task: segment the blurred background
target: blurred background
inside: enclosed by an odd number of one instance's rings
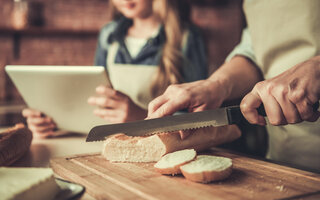
[[[0,117],[0,126],[9,126],[15,123],[23,120],[20,111],[25,105],[20,95],[17,91],[4,71],[4,66],[9,64],[32,65],[93,65],[94,56],[98,33],[101,27],[110,21],[108,10],[109,0],[0,0]],[[201,28],[205,37],[208,51],[210,73],[223,63],[227,55],[240,40],[242,30],[245,26],[245,19],[242,10],[242,0],[190,0],[192,7],[192,21]],[[256,143],[257,137],[254,136],[248,147],[252,151],[259,154],[264,154],[264,150],[256,150],[256,145],[261,145]],[[259,140],[265,143],[264,133],[262,136]]]

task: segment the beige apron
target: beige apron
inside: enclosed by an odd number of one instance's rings
[[[119,42],[115,42],[111,44],[108,52],[107,61],[107,67],[110,80],[114,89],[119,91],[129,96],[135,104],[147,110],[148,103],[152,100],[151,90],[150,86],[153,78],[157,72],[159,66],[141,65],[123,64],[119,64],[115,63],[115,59],[119,46]]]
[[[320,54],[320,0],[245,0],[244,7],[249,29],[252,39],[253,48],[255,52],[257,63],[261,68],[264,74],[266,79],[272,78],[293,66]],[[272,159],[283,161],[304,166],[320,169],[320,120],[314,123],[304,122],[296,125],[276,126],[267,126],[269,137],[269,146],[268,157]]]
[[[132,99],[134,103],[143,108],[146,109],[148,108],[148,104],[153,98],[151,92],[151,84],[158,70],[158,66],[142,65],[123,64],[119,64],[115,63],[116,56],[119,46],[119,42],[113,42],[110,47],[108,52],[107,61],[107,67],[110,80],[112,85],[114,89],[119,91],[127,95]],[[189,35],[189,31],[185,31],[183,35],[181,49],[182,53],[186,51],[187,41]],[[190,64],[186,63],[185,65]]]

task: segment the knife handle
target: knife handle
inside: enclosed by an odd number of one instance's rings
[[[245,117],[242,114],[239,106],[232,106],[227,108],[228,118],[230,124],[237,124]],[[262,103],[257,109],[259,115],[266,117],[267,116],[264,107]],[[316,102],[312,107],[314,112],[318,111],[319,107],[319,102]]]
[[[257,109],[259,115],[260,115],[264,117],[268,116],[266,114],[266,112],[263,104],[261,104]]]
[[[240,106],[229,106],[231,107],[227,107],[227,110],[226,108],[229,124],[238,124],[242,121],[244,120],[247,121],[244,116],[243,116],[241,111]],[[263,104],[261,104],[257,110],[259,115],[266,116],[266,113]]]

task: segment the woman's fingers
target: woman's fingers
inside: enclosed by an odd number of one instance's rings
[[[98,108],[94,110],[94,114],[99,117],[109,122],[114,123],[118,123],[125,122],[127,118],[123,117],[125,114],[122,115],[118,110],[103,108]]]
[[[57,128],[52,118],[46,116],[41,112],[33,109],[27,108],[22,111],[22,115],[28,119],[26,119],[28,126],[28,127],[32,132],[35,137],[40,138],[45,138],[54,135],[55,129]]]
[[[102,97],[102,96],[100,97],[91,97],[88,99],[88,103],[91,105],[96,106],[103,108],[112,108],[116,107],[117,103],[117,101],[111,98]]]
[[[54,124],[53,120],[51,118],[47,117],[28,117],[27,119],[27,123],[29,124],[38,125],[53,124]]]
[[[116,115],[116,111],[112,109],[102,108],[104,109],[100,108],[96,108],[98,109],[94,109],[94,111],[93,111],[95,115],[101,117],[101,118],[108,117],[115,117]]]
[[[46,124],[37,126],[37,125],[30,124],[29,126],[28,126],[31,131],[34,132],[41,133],[45,133],[51,131],[52,131],[56,128],[55,124]]]
[[[50,124],[36,125],[32,124],[28,124],[28,128],[32,131],[34,137],[37,138],[45,138],[53,136],[55,133],[56,125],[52,123]]]
[[[25,108],[27,109],[23,109],[22,112],[23,117],[41,117],[43,114],[39,111],[29,108]]]
[[[101,96],[112,99],[117,100],[122,99],[124,97],[123,93],[122,93],[119,91],[113,89],[109,87],[102,85],[101,85],[96,88],[96,93],[100,96]]]
[[[35,138],[41,138],[41,139],[50,137],[55,136],[55,131],[53,130],[48,130],[44,132],[40,132],[34,131],[30,129],[32,131],[34,139]]]
[[[88,98],[88,104],[95,106],[97,106],[103,108],[114,108],[118,106],[119,104],[119,102],[126,102],[127,98],[128,99],[127,95],[125,95],[122,93],[111,88],[101,85],[96,88],[96,94],[97,92],[98,96],[93,96]]]

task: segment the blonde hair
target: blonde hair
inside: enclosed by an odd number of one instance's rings
[[[158,13],[165,30],[166,41],[162,49],[162,55],[161,57],[157,75],[154,80],[151,86],[151,94],[155,97],[163,93],[170,84],[182,83],[184,81],[182,73],[183,63],[182,47],[183,37],[186,27],[190,20],[189,15],[190,9],[189,2],[185,0],[154,0],[154,10]]]
[[[190,5],[188,0],[153,0],[153,8],[154,12],[158,15],[164,27],[165,34],[166,40],[162,48],[161,56],[158,71],[151,85],[151,93],[153,97],[161,95],[166,89],[170,84],[182,83],[184,81],[182,73],[183,63],[182,44],[183,40],[183,36],[185,32],[187,24],[190,22]],[[122,16],[115,8],[111,2],[109,6],[111,12],[111,16],[114,20]]]

